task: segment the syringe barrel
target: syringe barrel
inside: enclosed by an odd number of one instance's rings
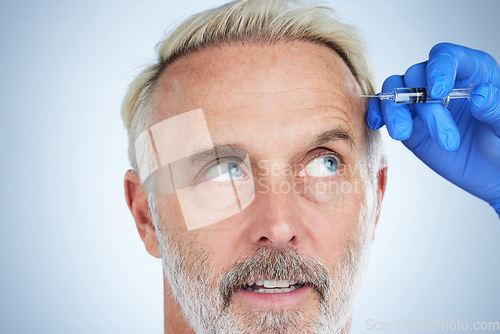
[[[403,104],[426,103],[432,102],[436,101],[441,103],[443,99],[432,99],[426,87],[413,88],[407,87],[397,88],[393,90],[393,102],[396,103]]]
[[[465,88],[463,88],[453,89],[448,96],[449,99],[466,98],[470,100],[470,98],[471,92],[474,86],[472,85],[474,84],[470,84],[469,87]]]
[[[473,86],[472,84],[467,88],[463,88],[453,89],[447,97],[439,99],[431,97],[430,93],[428,89],[424,87],[414,88],[409,87],[397,88],[393,90],[392,95],[392,99],[394,103],[403,104],[426,103],[440,103],[446,107],[451,99],[457,99],[466,98],[470,100],[470,94]]]

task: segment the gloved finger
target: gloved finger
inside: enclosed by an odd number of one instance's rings
[[[482,83],[474,88],[471,94],[471,99],[470,110],[473,116],[480,121],[490,124],[499,137],[500,135],[500,89],[489,83]]]
[[[390,100],[381,101],[382,114],[385,124],[391,137],[396,140],[405,140],[410,136],[413,128],[413,123],[411,114],[407,106],[402,104],[396,104]],[[404,87],[402,76],[394,75],[387,78],[383,83],[382,92],[387,93],[391,93],[394,88]]]
[[[427,64],[427,81],[432,97],[437,98],[445,98],[455,86],[455,80],[466,80],[465,85],[472,83],[477,84],[484,82],[490,82],[497,86],[500,86],[500,78],[498,66],[494,58],[487,53],[462,46],[449,43],[441,43],[434,46],[429,53],[429,60]]]
[[[414,128],[410,137],[402,142],[407,148],[413,152],[416,156],[420,158],[425,155],[428,151],[430,146],[434,145],[434,140],[430,139],[429,132],[426,125],[419,116],[413,119],[413,124]]]
[[[439,104],[427,104],[423,103],[414,105],[416,111],[419,117],[425,126],[429,131],[433,140],[438,143],[439,146],[447,151],[453,151],[457,150],[460,144],[460,135],[456,124],[450,112]],[[411,66],[406,72],[404,76],[404,81],[406,86],[420,87],[425,85],[426,81],[426,68],[428,68],[428,64],[424,62]],[[414,131],[419,131],[420,129],[414,129]]]
[[[435,98],[443,98],[449,94],[454,87],[455,83],[460,55],[455,45],[447,43],[440,43],[432,48],[429,54],[429,60],[427,63],[427,69],[426,71],[428,87],[430,91],[431,96]]]
[[[369,126],[372,130],[377,130],[383,126],[385,124],[384,121],[381,108],[380,101],[378,98],[374,97],[368,101],[367,106],[367,122]]]
[[[460,147],[460,135],[457,127],[449,111],[438,104],[428,104],[419,107],[418,115],[427,127],[434,141],[438,143],[440,147],[450,152],[455,151]]]

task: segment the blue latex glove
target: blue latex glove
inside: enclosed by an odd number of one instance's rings
[[[367,119],[369,126],[375,130],[385,125],[391,137],[404,143],[415,155],[436,172],[461,188],[489,203],[500,216],[500,69],[494,58],[483,52],[452,44],[444,43],[435,46],[430,52],[428,61],[414,65],[407,70],[404,76],[391,76],[384,81],[382,92],[390,92],[397,87],[429,87],[432,97],[442,98],[448,95],[453,88],[467,88],[470,83],[474,84],[470,102],[466,99],[452,100],[447,109],[437,104],[398,105],[390,101],[381,101],[377,98],[369,99]]]

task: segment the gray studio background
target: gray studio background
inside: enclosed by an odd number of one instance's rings
[[[0,135],[2,146],[0,201],[0,333],[163,333],[162,271],[160,262],[145,251],[124,200],[123,177],[128,167],[126,133],[119,116],[120,105],[127,86],[140,67],[154,58],[154,47],[167,29],[189,15],[225,2],[221,0],[201,1],[46,1],[3,1],[0,5]],[[366,321],[397,321],[401,319],[416,322],[438,319],[445,321],[500,321],[500,220],[489,206],[440,178],[398,143],[389,139],[383,129],[390,165],[388,186],[364,285],[358,299],[353,321],[353,333],[370,333]],[[379,89],[386,76],[403,73],[412,64],[425,60],[431,47],[438,42],[448,41],[487,51],[499,61],[500,1],[331,1],[326,2],[339,10],[339,14],[359,27],[370,48]]]

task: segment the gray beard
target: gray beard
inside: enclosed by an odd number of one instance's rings
[[[183,245],[172,242],[164,232],[156,208],[156,196],[150,196],[150,206],[158,237],[162,260],[164,274],[171,287],[172,293],[183,312],[186,319],[196,334],[284,334],[288,333],[315,334],[332,334],[349,332],[350,322],[355,297],[360,286],[365,269],[373,232],[374,211],[364,205],[359,215],[357,239],[347,243],[340,260],[337,264],[330,278],[324,265],[290,248],[279,251],[267,248],[260,249],[253,255],[235,264],[225,273],[214,273],[210,265],[210,252],[195,244]],[[266,274],[272,277],[279,277],[280,272],[287,273],[299,267],[303,268],[307,274],[308,281],[313,281],[318,295],[318,313],[307,315],[298,310],[250,310],[250,314],[240,314],[231,307],[230,297],[236,288],[234,276],[245,276],[251,270],[259,270],[258,274]],[[273,266],[274,270],[266,267],[265,263],[280,263]],[[373,213],[367,218],[366,212]]]

